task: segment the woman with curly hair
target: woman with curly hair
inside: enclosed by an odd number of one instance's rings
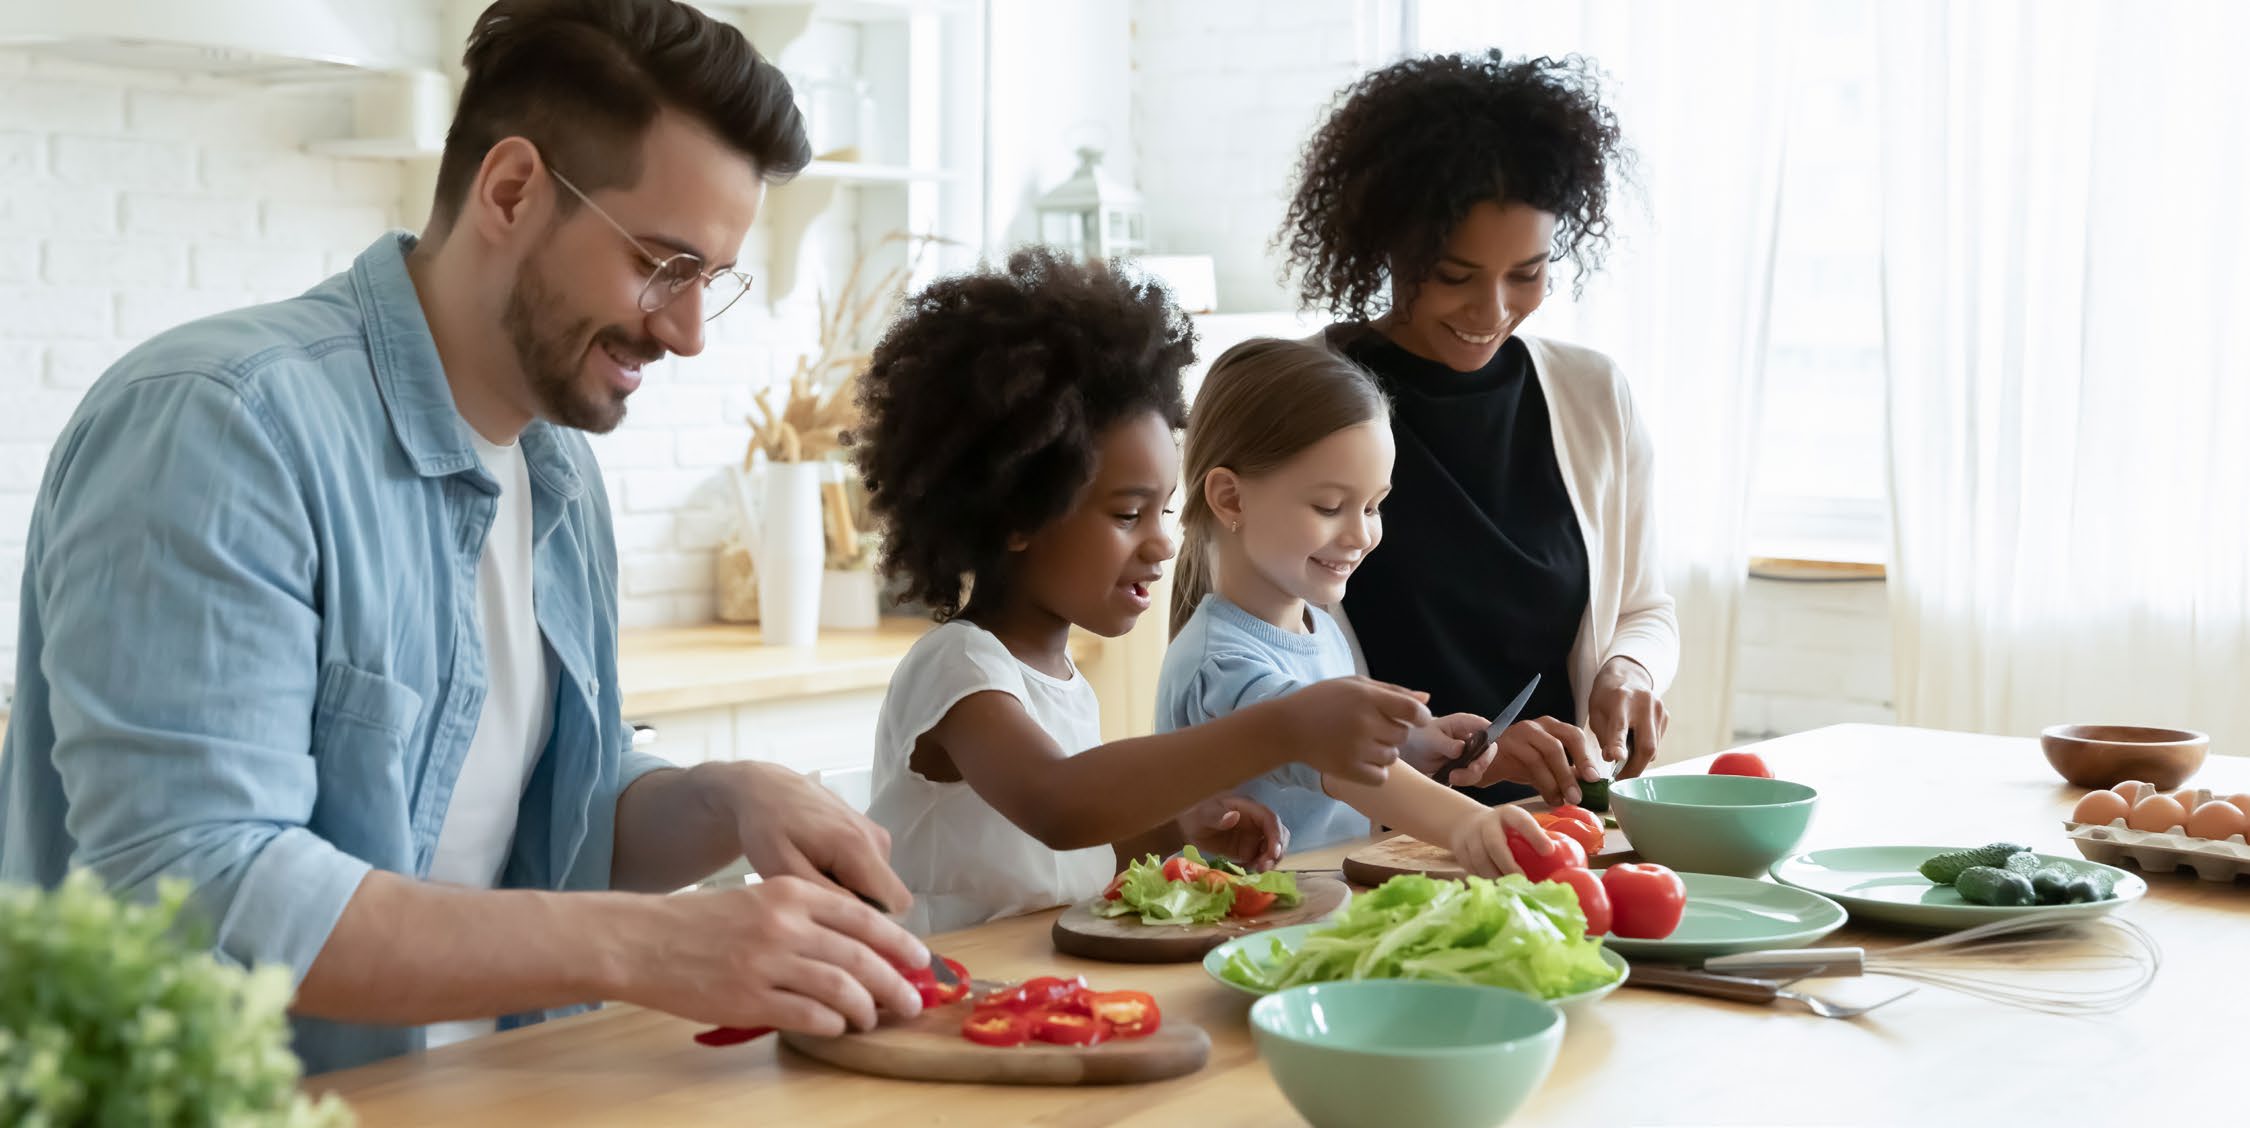
[[[915,898],[906,926],[925,935],[1098,896],[1118,866],[1113,844],[1129,856],[1190,842],[1263,869],[1278,860],[1287,840],[1269,808],[1224,792],[1290,762],[1302,762],[1344,779],[1379,784],[1411,729],[1431,719],[1418,694],[1361,678],[1337,679],[1178,732],[1101,744],[1097,699],[1066,653],[1072,626],[1110,637],[1124,635],[1150,606],[1150,588],[1176,550],[1158,515],[1174,494],[1180,466],[1174,431],[1185,421],[1179,371],[1193,360],[1193,329],[1159,286],[1041,250],[1020,251],[1002,268],[943,278],[912,297],[873,353],[860,396],[866,422],[853,442],[873,513],[885,530],[882,566],[940,620],[894,671],[878,720],[871,816],[891,834],[891,862]]]
[[[1615,365],[1599,352],[1519,332],[1551,290],[1550,266],[1568,260],[1577,284],[1600,266],[1610,238],[1612,187],[1630,161],[1592,63],[1580,58],[1511,58],[1494,51],[1412,58],[1367,75],[1346,90],[1307,146],[1279,239],[1304,302],[1339,319],[1323,335],[1329,344],[1373,372],[1393,402],[1394,492],[1385,505],[1386,550],[1363,561],[1340,604],[1366,671],[1428,692],[1435,713],[1495,710],[1540,676],[1525,717],[1566,718],[1586,731],[1570,755],[1584,780],[1599,777],[1592,750],[1635,775],[1654,757],[1667,720],[1661,697],[1678,663],[1678,623],[1658,572],[1650,436]],[[1477,792],[1488,803],[1523,797],[1527,790],[1507,783]]]

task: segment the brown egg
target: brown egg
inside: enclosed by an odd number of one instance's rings
[[[2167,795],[2151,794],[2135,803],[2128,817],[2127,824],[2131,829],[2152,832],[2166,832],[2185,823],[2186,813],[2178,801]]]
[[[2180,804],[2184,811],[2193,812],[2203,803],[2212,799],[2212,793],[2207,789],[2184,787],[2169,793],[2170,797]]]
[[[2233,835],[2250,835],[2250,815],[2228,801],[2211,801],[2203,804],[2190,814],[2186,827],[2192,837],[2222,841]]]
[[[2148,782],[2137,780],[2127,780],[2114,785],[2111,789],[2123,797],[2129,804],[2136,803],[2154,790]]]
[[[2108,825],[2117,820],[2127,819],[2132,808],[2126,799],[2115,791],[2095,789],[2082,798],[2073,810],[2071,821],[2084,824]]]
[[[2228,800],[2244,811],[2245,815],[2250,815],[2250,793],[2232,795]]]

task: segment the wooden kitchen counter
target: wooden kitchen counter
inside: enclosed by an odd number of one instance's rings
[[[2085,1124],[2230,1123],[2239,1121],[2242,1013],[2250,997],[2250,883],[2215,884],[2182,875],[2151,874],[2147,899],[2121,910],[2161,942],[2165,962],[2152,991],[2122,1013],[2092,1018],[2045,1017],[1930,987],[1855,1022],[1818,1018],[1785,1003],[1766,1008],[1626,987],[1571,1022],[1555,1070],[1515,1121],[1525,1125]],[[1017,1088],[890,1081],[843,1072],[778,1049],[772,1040],[717,1050],[690,1041],[698,1025],[626,1005],[308,1081],[308,1089],[344,1094],[366,1125],[608,1124],[721,1125],[1135,1125],[1207,1128],[1301,1123],[1256,1057],[1246,1023],[1247,999],[1210,981],[1198,965],[1107,965],[1056,955],[1048,939],[1052,911],[941,936],[933,944],[985,978],[1084,973],[1099,987],[1150,990],[1171,1019],[1197,1022],[1212,1034],[1212,1059],[1202,1072],[1172,1081],[1106,1088]],[[2030,740],[1845,725],[1757,746],[1777,775],[1820,788],[1820,806],[1803,849],[1862,844],[1979,844],[2003,837],[2074,857],[2060,824],[2079,792],[2057,780]],[[2250,761],[2214,756],[2195,782],[2222,792],[2250,791]],[[1885,947],[1913,937],[1852,924],[1827,942]],[[1824,980],[1805,989],[1839,998],[1905,984]],[[1290,858],[1293,868],[1336,864],[1343,847]],[[1700,771],[1696,761],[1663,770]]]
[[[764,646],[760,628],[754,625],[710,624],[682,627],[626,630],[620,636],[619,671],[625,715],[634,719],[695,710],[764,703],[821,694],[883,688],[911,646],[934,626],[926,619],[885,616],[874,630],[824,630],[811,650]],[[1077,631],[1071,642],[1072,659],[1083,667],[1099,649],[1100,640]]]

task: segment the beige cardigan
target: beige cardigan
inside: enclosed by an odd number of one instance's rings
[[[1657,545],[1652,443],[1646,425],[1636,413],[1625,381],[1610,358],[1584,347],[1519,334],[1529,350],[1549,408],[1557,459],[1586,544],[1591,594],[1569,660],[1578,724],[1585,724],[1590,685],[1608,659],[1625,656],[1647,668],[1659,694],[1669,688],[1678,668],[1680,645],[1675,605],[1663,585]],[[1367,668],[1341,605],[1327,608],[1344,627],[1360,670]],[[1322,334],[1307,340],[1321,344]]]

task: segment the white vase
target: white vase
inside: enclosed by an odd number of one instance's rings
[[[821,592],[825,554],[820,488],[826,468],[818,462],[770,462],[765,465],[757,553],[758,604],[764,642],[770,646],[810,647],[817,639],[821,613]]]
[[[878,593],[873,573],[865,568],[846,570],[827,570],[823,578],[821,625],[823,629],[840,630],[872,630],[878,626]]]

